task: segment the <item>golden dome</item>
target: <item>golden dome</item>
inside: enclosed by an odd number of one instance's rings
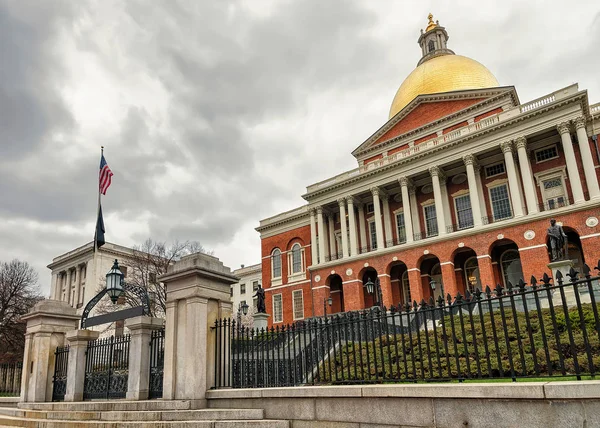
[[[454,91],[495,87],[499,86],[497,79],[485,66],[470,58],[458,55],[442,55],[427,60],[417,67],[402,83],[395,96],[390,109],[389,119],[394,116],[419,95],[448,92]]]

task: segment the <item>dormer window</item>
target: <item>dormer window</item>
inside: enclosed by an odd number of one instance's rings
[[[433,40],[430,40],[428,44],[428,48],[429,52],[431,52],[435,50],[435,44]]]

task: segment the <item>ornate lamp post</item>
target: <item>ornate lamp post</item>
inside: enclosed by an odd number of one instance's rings
[[[118,260],[116,258],[112,267],[106,275],[106,287],[107,293],[114,305],[116,304],[119,297],[124,291],[124,275],[120,269],[118,264]]]
[[[327,299],[323,299],[324,315],[326,318],[327,316],[327,305],[332,306],[333,301],[331,296],[330,295]]]
[[[248,308],[249,306],[244,302],[245,303],[240,302],[238,306],[237,317],[238,321],[238,325],[242,324],[241,323],[241,317],[242,315],[246,316],[248,312]]]
[[[435,292],[437,286],[437,282],[432,278],[430,281],[430,287],[433,293]],[[443,282],[440,282],[440,289],[442,298],[444,298],[444,291]]]
[[[369,277],[365,285],[367,289],[367,292],[375,297],[375,305],[373,306],[378,306],[379,308],[383,308],[383,302],[380,281],[377,277],[374,283]]]

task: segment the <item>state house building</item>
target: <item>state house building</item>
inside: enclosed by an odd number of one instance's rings
[[[568,255],[577,269],[585,262],[594,267],[600,256],[600,193],[598,181],[600,160],[597,136],[600,131],[600,104],[590,105],[587,92],[572,84],[531,102],[521,103],[514,86],[500,86],[493,74],[479,62],[456,54],[447,47],[448,32],[430,17],[428,26],[417,39],[423,55],[412,73],[404,80],[393,99],[388,120],[352,152],[359,167],[308,186],[303,197],[308,204],[261,221],[262,276],[270,325],[285,324],[304,318],[371,307],[378,298],[368,293],[364,283],[378,280],[385,307],[449,294],[453,296],[478,287],[513,284],[550,271],[546,233],[551,217],[562,225],[568,237]],[[325,304],[331,296],[332,306]]]

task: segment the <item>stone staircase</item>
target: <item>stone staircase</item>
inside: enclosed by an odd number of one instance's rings
[[[55,428],[106,428],[129,427],[165,428],[251,428],[255,427],[276,428],[289,428],[289,422],[282,420],[266,420],[262,409],[192,409],[189,401],[173,401],[150,400],[146,401],[101,401],[66,403],[62,402],[52,403],[19,403],[18,408],[0,407],[0,427]]]

